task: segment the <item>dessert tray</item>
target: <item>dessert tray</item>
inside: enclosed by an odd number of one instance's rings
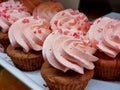
[[[49,90],[46,86],[45,82],[41,76],[40,71],[41,70],[30,72],[25,72],[20,70],[15,67],[11,61],[11,59],[7,56],[8,55],[4,53],[0,53],[0,65],[7,70],[17,78],[30,88],[30,89],[35,90]],[[85,90],[108,90],[106,89],[111,90],[120,90],[120,82],[100,81],[102,80],[91,79],[88,84]],[[104,16],[113,17],[111,18],[116,18],[120,19],[120,14],[118,13],[112,12]]]

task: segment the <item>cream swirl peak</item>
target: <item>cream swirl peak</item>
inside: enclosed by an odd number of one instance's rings
[[[0,25],[2,29],[3,32],[7,32],[10,25],[19,19],[23,17],[31,16],[30,15],[30,13],[28,13],[26,7],[23,6],[19,1],[15,2],[14,0],[8,0],[10,1],[2,2],[0,5],[0,22],[1,24]]]
[[[33,50],[38,51],[42,49],[42,45],[45,39],[51,32],[50,26],[49,22],[44,19],[39,19],[41,18],[30,16],[32,17],[25,17],[16,21],[14,24],[12,24],[9,30],[8,34],[11,45],[16,48],[17,47],[21,47],[23,48],[25,52],[27,52],[32,49]]]
[[[46,60],[54,67],[65,72],[70,69],[75,71],[81,74],[84,74],[84,68],[88,69],[90,70],[94,68],[94,66],[93,62],[97,61],[98,59],[97,57],[93,56],[93,52],[95,52],[95,49],[89,46],[89,44],[86,44],[86,39],[85,41],[83,40],[77,39],[71,36],[69,36],[62,34],[57,31],[56,31],[54,32],[53,32],[48,36],[44,42],[42,52],[44,59]]]
[[[70,30],[74,29],[75,30],[79,32],[83,31],[81,32],[85,34],[86,34],[87,30],[88,31],[91,24],[92,23],[88,20],[87,16],[86,16],[82,13],[77,10],[75,11],[71,9],[65,9],[67,10],[63,10],[54,15],[53,18],[52,18],[50,23],[51,25],[51,27],[53,31],[58,30],[62,30],[64,32],[72,32]]]
[[[109,56],[113,58],[117,56],[116,55],[120,52],[120,21],[112,18],[104,17],[102,18],[100,18],[96,20],[95,21],[88,32],[88,34],[89,38],[92,43],[92,45],[96,47],[101,51],[102,51]]]

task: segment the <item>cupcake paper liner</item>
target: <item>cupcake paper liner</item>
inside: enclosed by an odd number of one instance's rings
[[[50,66],[48,62],[45,62],[41,68],[41,74],[44,79],[45,80],[47,85],[50,90],[85,90],[86,87],[89,81],[93,76],[94,72],[94,70],[88,71],[86,69],[85,74],[82,75],[76,72],[70,70],[66,72],[65,73],[52,67],[53,66]]]
[[[101,58],[96,62],[95,63],[95,72],[94,77],[97,79],[105,80],[110,81],[108,80],[113,81],[119,81],[120,79],[120,59],[119,61],[120,57],[119,55],[115,58],[114,59],[109,57],[103,53],[99,53],[101,52],[97,53],[98,58]]]
[[[7,53],[10,57],[15,66],[20,69],[26,71],[33,71],[41,68],[42,65],[44,61],[43,62],[42,52],[41,51],[37,52],[32,51],[28,53],[23,52],[21,49],[14,49],[10,44],[7,48],[6,53],[7,51]]]

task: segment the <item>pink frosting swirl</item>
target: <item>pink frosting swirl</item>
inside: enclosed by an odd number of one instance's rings
[[[56,14],[51,20],[50,25],[51,23],[51,27],[53,31],[56,30],[62,30],[62,32],[67,33],[72,32],[69,30],[73,30],[73,28],[75,32],[75,30],[81,32],[82,31],[85,35],[88,30],[91,24],[92,23],[88,20],[87,16],[86,16],[82,13],[77,10],[75,11],[71,9],[67,9],[62,11],[61,11]]]
[[[23,17],[31,16],[30,15],[30,13],[28,13],[26,7],[25,8],[22,4],[21,5],[19,1],[15,2],[13,1],[15,0],[9,0],[11,1],[7,1],[0,4],[0,26],[2,27],[2,31],[5,32],[7,32],[10,25],[19,19]]]
[[[42,45],[45,39],[51,32],[50,26],[49,22],[44,19],[41,19],[37,17],[32,17],[32,16],[30,17],[25,17],[16,21],[14,24],[12,24],[9,30],[8,35],[10,42],[13,47],[22,47],[25,52],[27,52],[32,49],[33,50],[38,51],[42,49]]]
[[[95,49],[91,47],[90,47],[88,43],[90,43],[86,40],[82,40],[75,38],[71,36],[69,36],[62,34],[57,31],[56,31],[52,33],[46,38],[46,40],[44,42],[42,52],[44,59],[46,60],[54,67],[65,72],[70,69],[75,71],[81,74],[84,74],[84,68],[88,69],[90,70],[94,68],[94,66],[93,62],[97,61],[98,59],[97,57],[93,56],[93,52],[94,54],[96,49]]]
[[[109,56],[113,58],[117,56],[116,55],[120,52],[120,21],[112,18],[104,17],[102,18],[98,18],[100,19],[95,20],[88,33],[89,38],[92,43],[92,45],[96,47],[101,51],[108,55]]]
[[[45,2],[40,3],[40,5],[39,5],[34,9],[33,14],[34,15],[36,15],[36,13],[39,17],[47,19],[49,22],[55,14],[60,11],[64,9],[63,5],[59,2],[55,1],[49,1]]]

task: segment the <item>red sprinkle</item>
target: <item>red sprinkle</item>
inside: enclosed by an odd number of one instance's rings
[[[63,16],[66,14],[63,12],[62,15]]]
[[[36,31],[34,31],[34,34],[36,34]]]
[[[68,35],[69,31],[64,31],[64,35]]]
[[[38,32],[39,33],[43,32],[39,29]]]
[[[81,27],[76,28],[79,30],[81,30]]]
[[[97,24],[102,20],[99,20],[101,19],[97,20]]]
[[[57,19],[55,22],[54,20],[54,24],[57,25],[58,21]]]
[[[74,15],[77,14],[73,11],[69,13],[72,15]]]
[[[25,19],[21,22],[25,23],[29,23],[30,22],[29,19]]]
[[[2,7],[2,4],[0,4],[0,7]]]
[[[10,18],[9,14],[8,16],[4,14],[2,16],[8,20]]]
[[[79,38],[79,34],[75,33],[73,35],[75,38]]]
[[[60,33],[62,33],[62,30],[60,29],[57,31]]]
[[[62,23],[59,23],[60,26],[62,26]]]

